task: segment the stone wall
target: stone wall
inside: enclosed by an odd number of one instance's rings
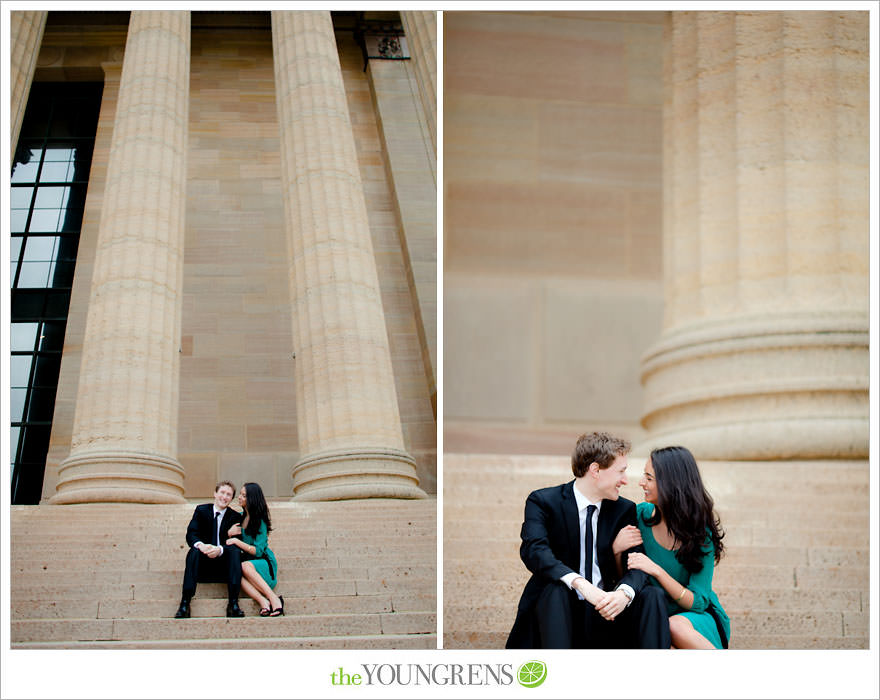
[[[661,216],[662,12],[444,13],[444,18],[444,335],[446,450],[470,449],[496,426],[514,427],[518,438],[530,431],[537,442],[556,450],[540,436],[559,434],[561,449],[569,450],[573,431],[602,426],[617,429],[634,439],[640,436],[640,355],[659,334],[662,314]]]

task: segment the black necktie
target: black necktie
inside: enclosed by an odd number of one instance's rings
[[[220,522],[219,517],[220,519],[221,513],[219,512],[215,512],[214,528],[213,539],[215,545],[219,545],[219,528]]]
[[[592,583],[593,551],[593,541],[592,520],[593,514],[596,509],[595,505],[589,505],[587,509],[585,533],[585,576],[586,580]]]

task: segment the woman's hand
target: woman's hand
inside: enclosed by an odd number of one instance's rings
[[[231,536],[236,536],[241,534],[241,529],[240,525],[236,523],[229,527],[228,534]]]
[[[663,569],[644,554],[640,553],[630,553],[628,556],[628,568],[640,570],[649,575],[656,577]]]
[[[229,545],[235,545],[241,547],[242,543],[241,540],[235,537],[231,537],[226,540],[226,544]]]
[[[642,536],[637,526],[627,525],[619,531],[613,542],[612,547],[614,555],[618,555],[642,543]]]

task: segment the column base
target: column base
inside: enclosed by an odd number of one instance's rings
[[[47,502],[53,505],[104,502],[117,502],[158,504],[183,503],[183,483],[184,469],[175,459],[148,454],[120,451],[81,453],[72,455],[61,464],[59,470],[60,478],[55,494]]]
[[[353,448],[342,450],[334,450],[311,455],[302,460],[293,468],[294,501],[317,501],[376,498],[419,499],[428,496],[419,486],[414,460],[406,452],[394,449]]]
[[[868,386],[869,370],[867,316],[852,312],[816,313],[783,313],[710,322],[668,332],[643,358],[642,381],[646,398],[642,424],[649,436],[635,450],[646,453],[656,447],[679,444],[689,448],[700,459],[737,460],[798,459],[860,459],[868,457],[869,429]]]

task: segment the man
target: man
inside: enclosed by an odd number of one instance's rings
[[[187,618],[191,617],[190,602],[195,593],[197,582],[226,582],[228,587],[227,617],[243,617],[244,613],[238,603],[241,580],[241,568],[240,551],[238,547],[224,545],[229,536],[229,527],[242,521],[242,515],[228,507],[235,493],[235,486],[230,481],[221,481],[215,487],[213,504],[203,504],[196,507],[186,532],[186,541],[190,548],[187,554],[183,584],[182,599],[174,618]]]
[[[629,551],[644,551],[641,545],[627,549],[618,560],[611,546],[623,526],[636,524],[636,508],[633,502],[619,496],[620,487],[626,484],[628,442],[605,433],[591,433],[579,437],[572,455],[573,482],[533,491],[527,499],[521,535],[520,557],[532,574],[523,592],[515,621],[507,642],[507,648],[669,648],[671,643],[667,613],[662,591],[658,587],[647,585],[648,576],[639,570],[624,570]]]

